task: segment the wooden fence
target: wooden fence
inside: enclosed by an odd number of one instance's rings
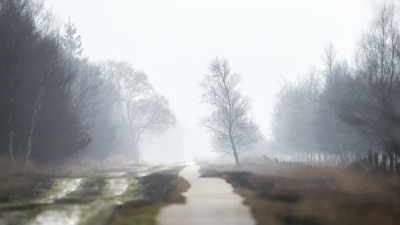
[[[379,153],[375,152],[376,153],[372,153],[372,151],[368,151],[368,152],[367,156],[363,157],[362,161],[369,164],[375,168],[377,170],[384,171],[392,173],[397,172],[400,176],[400,162],[396,161],[396,160],[393,154],[388,154],[390,155],[383,154],[379,155]],[[273,164],[280,167],[296,167],[309,166],[311,165],[307,165],[302,162],[290,162],[280,161],[276,158],[270,158],[264,155],[262,155],[262,157],[265,161],[266,163]]]
[[[277,166],[284,167],[301,167],[306,165],[302,162],[296,161],[298,162],[292,162],[280,161],[276,158],[270,158],[264,155],[262,155],[262,157],[267,163],[274,164]]]

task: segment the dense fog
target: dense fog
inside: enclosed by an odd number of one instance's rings
[[[73,0],[0,0],[0,225],[93,225],[158,224],[162,225],[197,224],[321,225],[326,224],[400,224],[400,5],[394,1],[337,0],[238,1],[226,0],[207,1]]]
[[[175,76],[167,66],[165,73],[148,75],[141,65],[119,57],[102,58],[96,55],[93,60],[84,40],[92,47],[91,41],[82,37],[81,33],[87,34],[72,17],[60,16],[56,3],[32,0],[3,0],[1,4],[1,71],[1,153],[11,158],[22,158],[44,163],[86,158],[101,159],[120,154],[137,164],[149,161],[183,161],[218,156],[226,154],[234,156],[236,164],[240,164],[238,155],[247,154],[314,163],[344,163],[362,159],[371,151],[393,155],[396,162],[398,153],[399,81],[399,27],[396,4],[381,4],[374,12],[375,16],[355,39],[352,51],[343,53],[335,47],[335,42],[325,40],[325,46],[319,53],[320,60],[306,64],[296,69],[294,65],[286,64],[299,76],[280,74],[263,74],[270,82],[261,83],[251,73],[258,69],[254,65],[251,71],[240,71],[242,62],[232,61],[226,56],[219,56],[223,51],[214,53],[198,62],[198,71],[187,70],[184,76]],[[265,96],[255,93],[261,87],[271,93]],[[259,68],[277,66],[266,61]],[[163,66],[154,62],[153,67],[163,70]],[[306,73],[304,68],[314,63]],[[186,98],[195,95],[188,103]],[[49,9],[49,3],[55,4],[53,8]],[[186,80],[193,75],[196,79]],[[239,27],[246,25],[238,22]]]

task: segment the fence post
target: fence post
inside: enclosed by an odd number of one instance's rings
[[[379,168],[378,153],[374,153],[374,163],[376,168]]]
[[[382,167],[383,171],[386,171],[387,157],[384,153],[382,156]]]
[[[393,165],[394,159],[393,154],[392,152],[389,156],[389,169],[391,173],[393,172],[394,168],[393,169],[394,163]]]

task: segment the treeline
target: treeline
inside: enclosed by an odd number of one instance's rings
[[[171,111],[166,98],[156,93],[144,73],[135,71],[129,63],[112,61],[92,62],[81,54],[83,50],[81,40],[73,23],[68,21],[60,31],[52,13],[45,9],[42,0],[0,0],[0,143],[0,154],[9,156],[14,165],[14,157],[24,157],[27,161],[31,159],[41,162],[51,162],[64,160],[74,156],[86,156],[102,158],[114,153],[130,155],[135,162],[139,162],[140,155],[139,144],[144,140],[148,140],[152,135],[161,133],[175,124],[175,116]]]
[[[393,154],[397,162],[400,151],[400,38],[399,23],[395,11],[394,5],[384,5],[377,14],[373,24],[368,30],[362,33],[351,61],[339,59],[333,45],[329,45],[325,51],[324,56],[325,68],[321,70],[312,69],[307,75],[295,83],[285,82],[277,96],[274,109],[272,127],[274,139],[270,143],[270,148],[280,153],[291,156],[293,160],[301,160],[309,163],[322,162],[344,163],[360,159],[365,156],[369,150],[386,154]]]

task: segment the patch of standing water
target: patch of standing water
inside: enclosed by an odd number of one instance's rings
[[[45,211],[37,216],[34,220],[29,223],[29,225],[77,225],[80,221],[82,214],[83,210],[81,206],[71,206],[71,207],[64,210],[49,210]]]
[[[126,172],[115,172],[113,173],[108,174],[110,175],[106,175],[106,177],[119,177],[127,175],[126,174]]]
[[[138,174],[137,172],[137,177],[143,177],[148,175],[148,173],[144,172],[139,172]]]
[[[50,199],[58,199],[62,198],[71,193],[77,190],[81,184],[83,179],[79,178],[78,179],[74,179],[69,181],[62,181],[58,186],[58,187],[61,191],[51,196],[50,195]]]
[[[29,222],[28,225],[76,225],[87,224],[88,221],[98,214],[108,206],[102,202],[92,202],[94,203],[83,205],[64,205],[54,206],[50,209],[45,210]]]
[[[108,187],[110,192],[115,196],[121,195],[125,192],[129,185],[127,179],[123,178],[119,179],[111,179],[110,178]]]

